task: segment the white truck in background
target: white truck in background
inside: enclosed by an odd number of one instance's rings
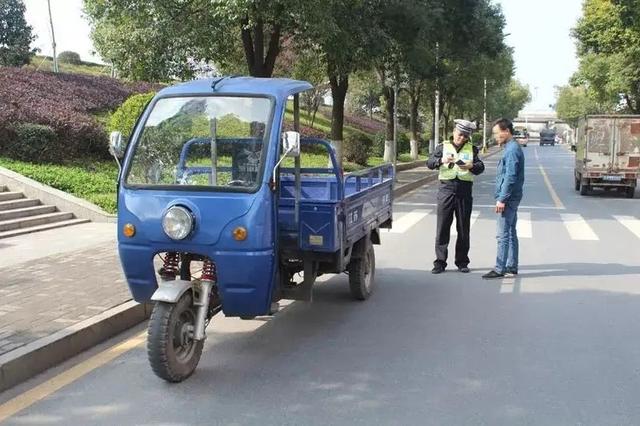
[[[579,123],[575,148],[576,153],[575,172],[575,188],[583,195],[587,195],[595,188],[615,188],[629,198],[633,198],[640,171],[640,115],[594,115],[583,118]]]

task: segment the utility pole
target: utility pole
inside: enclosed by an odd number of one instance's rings
[[[487,80],[485,77],[484,82],[484,96],[483,119],[483,153],[487,153],[488,149],[487,148]]]
[[[398,112],[397,114],[398,108],[398,82],[396,81],[394,85],[394,110],[393,123],[394,127],[393,142],[393,151],[392,156],[393,162],[392,160],[394,171],[394,176],[396,175],[395,171],[397,163],[398,129]]]
[[[52,39],[53,57],[53,71],[58,74],[59,70],[57,57],[56,50],[56,46],[54,29],[52,16],[51,9],[50,0],[47,0],[48,5],[48,9],[50,21]]]

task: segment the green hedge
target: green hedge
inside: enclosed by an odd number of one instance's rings
[[[9,129],[9,138],[10,142],[4,146],[5,155],[15,159],[24,161],[45,162],[60,160],[64,153],[63,149],[57,145],[58,138],[55,132],[51,127],[43,125],[27,123],[17,123]]]
[[[108,128],[109,132],[116,131],[121,132],[124,138],[127,139],[131,136],[135,124],[138,118],[142,113],[147,105],[155,95],[154,91],[149,93],[134,95],[128,98],[110,117],[107,128]]]
[[[367,161],[371,153],[373,145],[373,140],[364,134],[353,133],[346,136],[343,145],[343,155],[346,160],[361,165],[367,165]]]
[[[58,61],[64,63],[72,64],[74,65],[78,65],[82,64],[82,61],[79,54],[75,52],[71,51],[62,51],[58,56]]]

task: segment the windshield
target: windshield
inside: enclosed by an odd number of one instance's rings
[[[233,187],[246,190],[255,190],[259,185],[272,107],[269,98],[218,96],[203,97],[178,97],[161,99],[155,103],[134,149],[125,184],[137,186],[201,186],[219,188]]]

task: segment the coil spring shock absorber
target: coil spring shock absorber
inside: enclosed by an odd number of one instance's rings
[[[179,270],[178,268],[179,260],[179,253],[175,252],[168,252],[165,257],[163,262],[163,266],[160,268],[159,273],[160,277],[165,280],[175,280]]]
[[[202,281],[208,281],[217,282],[217,274],[215,264],[208,258],[203,261],[202,273],[201,278]]]
[[[194,340],[203,340],[205,337],[205,328],[208,322],[208,317],[211,294],[216,282],[217,276],[215,265],[210,259],[206,258],[203,262],[203,266],[200,287],[200,293],[198,299],[194,304],[198,307],[194,335]]]

